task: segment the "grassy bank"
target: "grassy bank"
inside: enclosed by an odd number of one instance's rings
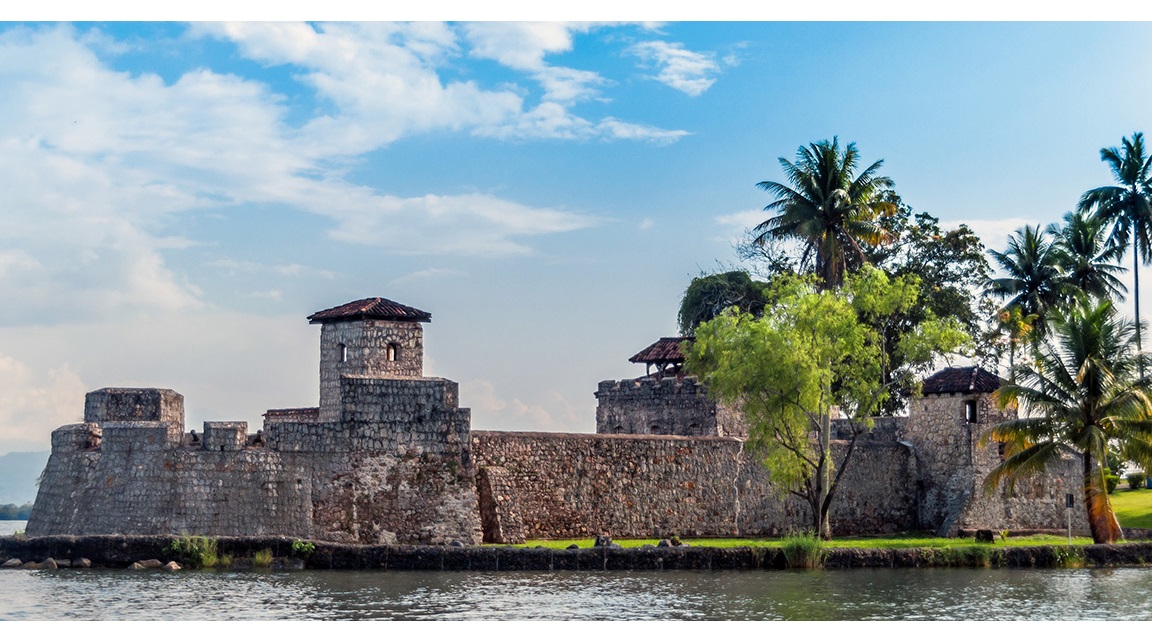
[[[976,545],[974,538],[942,538],[926,533],[908,533],[879,537],[854,537],[836,538],[824,543],[824,548],[886,549],[909,548],[953,548]],[[689,538],[684,541],[693,546],[725,548],[746,547],[783,548],[784,538]],[[1068,540],[1066,536],[1046,535],[995,537],[995,547],[1023,547],[1057,545],[1067,546]],[[563,549],[575,543],[580,548],[591,548],[595,542],[593,538],[558,540],[532,540],[521,546]],[[656,545],[659,539],[616,539],[617,543],[626,548],[634,548],[646,545]],[[1073,537],[1073,545],[1089,545],[1093,542],[1087,537]]]

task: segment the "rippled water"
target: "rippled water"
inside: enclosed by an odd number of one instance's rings
[[[578,572],[530,573],[303,571],[285,572],[153,572],[98,570],[21,571],[0,569],[0,620],[144,620],[175,619],[280,620],[284,619],[615,620],[1008,620],[1152,620],[1152,569],[1125,568],[1104,570],[1068,569],[1049,570],[955,569],[752,572]]]

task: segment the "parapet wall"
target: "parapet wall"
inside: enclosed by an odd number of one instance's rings
[[[706,389],[692,376],[659,378],[648,377],[632,380],[608,380],[600,382],[595,395],[598,401],[596,423],[596,432],[602,434],[707,436],[727,436],[746,437],[746,430],[734,410],[718,404],[708,397]]]
[[[486,516],[485,538],[495,542],[512,538],[559,538],[606,534],[621,537],[779,535],[792,528],[810,527],[810,511],[804,501],[772,491],[760,461],[745,454],[742,441],[729,438],[472,431],[474,462],[501,500],[479,503]],[[905,445],[877,443],[857,448],[832,510],[834,533],[893,532],[915,528],[916,508],[911,450]],[[490,526],[505,511],[507,520],[520,520],[521,529]],[[835,454],[843,454],[844,445],[838,442]]]

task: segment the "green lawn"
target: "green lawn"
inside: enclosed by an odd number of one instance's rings
[[[1116,489],[1110,496],[1115,514],[1122,527],[1152,529],[1152,490],[1146,489],[1135,490],[1123,489]]]
[[[941,538],[927,533],[908,533],[881,537],[855,537],[835,538],[824,545],[828,548],[939,548],[968,546],[976,544],[974,538]],[[782,538],[689,538],[684,541],[693,546],[726,547],[755,547],[778,548],[783,544]],[[1067,545],[1067,536],[1034,535],[1005,538],[996,537],[995,547],[1018,546]],[[592,537],[560,540],[531,540],[522,546],[562,549],[574,543],[581,548],[591,548],[594,542]],[[626,548],[631,548],[647,545],[654,545],[659,541],[655,539],[616,539],[617,543]],[[1073,544],[1091,545],[1091,537],[1073,537]]]

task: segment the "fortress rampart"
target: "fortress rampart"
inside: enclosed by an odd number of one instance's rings
[[[431,315],[384,299],[366,299],[311,315],[310,321],[321,324],[320,407],[268,410],[261,430],[250,433],[246,421],[209,421],[199,433],[185,430],[183,396],[169,389],[104,388],[87,394],[84,422],[60,427],[52,433],[52,450],[26,530],[28,536],[129,534],[136,535],[282,536],[361,544],[517,543],[530,539],[605,534],[619,537],[776,535],[812,524],[807,503],[773,489],[767,469],[744,449],[746,429],[735,409],[716,405],[693,377],[674,377],[600,382],[596,434],[471,431],[469,409],[459,407],[459,387],[452,380],[422,377],[422,327]],[[912,399],[908,417],[880,419],[860,437],[833,504],[832,525],[836,534],[869,534],[928,529],[950,534],[962,528],[1054,529],[1064,525],[1064,494],[1078,492],[1078,456],[1070,453],[1062,465],[1010,492],[984,493],[981,480],[1000,459],[996,445],[978,445],[983,431],[1013,414],[994,407],[987,388],[966,380],[996,378],[975,368],[951,368],[925,381],[925,397]],[[834,460],[841,462],[854,428],[849,421],[834,422]],[[1087,529],[1082,506],[1073,509],[1076,528]]]

